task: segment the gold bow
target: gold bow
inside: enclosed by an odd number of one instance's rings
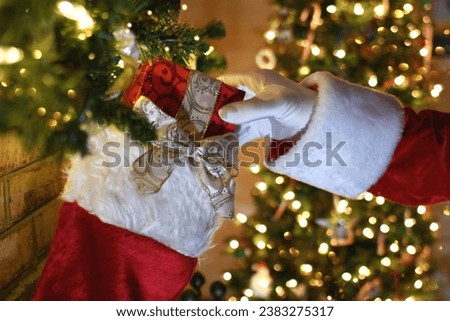
[[[141,97],[135,105],[136,110],[144,114],[147,118],[158,130],[158,139],[150,143],[148,151],[137,159],[133,164],[133,168],[130,174],[131,178],[136,184],[138,191],[144,194],[152,194],[158,192],[177,166],[182,167],[189,166],[190,170],[195,171],[197,176],[209,198],[216,213],[224,218],[232,218],[234,211],[234,199],[235,183],[234,179],[237,175],[237,154],[238,142],[234,132],[201,140],[195,140],[187,135],[178,125],[176,120],[166,114],[145,97]]]

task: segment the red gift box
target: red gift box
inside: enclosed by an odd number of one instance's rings
[[[198,139],[234,132],[236,126],[222,120],[218,114],[218,110],[225,105],[237,101],[243,100],[245,92],[225,84],[198,71],[192,70],[161,58],[155,58],[152,63],[147,62],[140,67],[138,74],[129,88],[124,92],[123,103],[129,106],[134,106],[140,96],[145,96],[166,113],[182,123],[182,128],[189,134],[195,134]]]

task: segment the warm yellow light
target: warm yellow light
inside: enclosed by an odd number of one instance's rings
[[[9,64],[13,64],[18,62],[22,60],[24,56],[23,51],[22,49],[14,47],[15,46],[0,46],[0,64],[6,65]]]
[[[373,87],[377,86],[378,82],[378,79],[376,75],[372,74],[369,78],[368,82],[369,86]]]
[[[417,250],[416,249],[413,245],[408,245],[406,249],[407,253],[410,253],[408,254],[412,255],[416,254]]]
[[[250,167],[250,171],[255,174],[258,174],[260,171],[260,166],[258,165],[251,165]]]
[[[239,212],[239,213],[236,214],[236,219],[242,224],[246,223],[248,218],[245,214]]]
[[[422,267],[418,266],[415,268],[415,273],[419,275],[422,275],[424,271]]]
[[[430,228],[431,231],[435,232],[439,230],[439,224],[435,222],[434,222],[432,223],[431,223],[429,228]]]
[[[320,55],[321,51],[319,47],[317,45],[313,44],[311,47],[311,51],[312,55],[316,56]]]
[[[378,5],[374,8],[374,12],[377,17],[383,17],[386,13],[386,9],[384,5],[380,4]]]
[[[275,290],[275,292],[276,292],[278,296],[283,297],[286,293],[284,289],[280,286],[277,286]]]
[[[409,36],[412,39],[416,39],[419,35],[420,37],[421,31],[418,29],[412,29],[414,30],[410,31]]]
[[[383,233],[388,233],[390,230],[389,226],[386,224],[382,224],[380,227],[380,231]]]
[[[256,224],[255,227],[256,230],[261,233],[266,233],[267,229],[267,226],[263,224]]]
[[[414,6],[412,4],[408,3],[407,3],[403,5],[403,9],[407,15],[408,14],[410,13],[414,10]]]
[[[353,10],[355,14],[355,15],[359,15],[359,16],[363,15],[365,11],[364,10],[363,5],[362,7],[361,3],[357,2],[358,3],[355,3]]]
[[[348,205],[348,201],[344,199],[343,199],[338,202],[337,207],[336,209],[338,213],[344,213],[346,208]]]
[[[414,287],[417,289],[421,289],[423,285],[423,281],[420,280],[416,280],[414,284]]]
[[[426,57],[429,53],[429,50],[428,49],[424,47],[425,48],[421,48],[419,52],[419,53],[422,57]]]
[[[385,202],[385,198],[381,196],[377,196],[375,200],[375,202],[379,205],[383,205]]]
[[[398,19],[405,17],[404,16],[404,12],[402,10],[398,9],[396,9],[395,11],[394,9],[393,16]]]
[[[425,214],[426,212],[426,207],[422,205],[419,205],[417,208],[417,213],[421,215]]]
[[[329,245],[326,243],[321,243],[318,249],[319,254],[326,255],[328,253],[329,249]]]
[[[184,11],[188,10],[188,5],[186,4],[182,4],[181,7],[182,10]]]
[[[294,279],[291,279],[286,282],[286,286],[289,288],[294,288],[298,285],[298,281]]]
[[[94,26],[94,21],[85,7],[79,4],[73,4],[68,1],[60,1],[57,6],[60,13],[65,17],[72,20],[76,21],[79,29],[82,30],[92,30]]]
[[[240,301],[245,302],[249,301],[249,298],[246,296],[244,296],[240,298]]]
[[[370,276],[371,272],[369,268],[368,267],[363,265],[364,266],[361,266],[358,270],[358,271],[361,277],[362,276],[366,277]]]
[[[374,233],[373,230],[367,227],[363,229],[363,234],[366,238],[371,239],[375,238],[374,237]]]
[[[283,195],[283,199],[286,200],[293,200],[295,197],[295,193],[293,191],[289,191],[287,192]]]
[[[279,185],[280,185],[284,183],[285,181],[284,177],[282,176],[278,176],[277,178],[276,176],[275,183]]]
[[[208,50],[204,53],[205,56],[209,56],[215,49],[215,47],[213,46],[209,46]]]
[[[264,35],[265,39],[269,41],[273,41],[276,37],[276,32],[272,30],[267,31]]]
[[[369,223],[373,225],[376,224],[377,220],[375,217],[370,217],[368,221],[369,221]]]
[[[389,267],[391,264],[391,259],[387,257],[385,257],[380,260],[382,261],[380,261],[383,266]]]
[[[450,216],[450,209],[447,208],[443,210],[443,214],[447,216]]]
[[[235,249],[237,249],[239,246],[239,242],[236,240],[231,240],[229,244],[230,248]]]
[[[37,114],[40,116],[44,116],[46,113],[46,108],[44,107],[39,107],[37,110]]]
[[[400,30],[399,29],[396,25],[392,25],[390,29],[392,33],[396,33]]]
[[[406,80],[406,77],[404,75],[400,75],[395,78],[394,79],[394,84],[398,86],[400,86],[404,84]]]
[[[390,246],[390,251],[394,253],[397,253],[399,250],[399,246],[397,241],[393,243]]]
[[[305,228],[308,226],[308,220],[301,215],[297,216],[297,221],[300,227]]]
[[[404,224],[407,228],[411,228],[412,227],[416,224],[416,220],[413,218],[407,218],[406,220],[405,218]]]
[[[352,279],[352,275],[348,272],[344,272],[342,275],[342,279],[346,281],[350,281]]]
[[[333,55],[340,59],[343,59],[346,55],[346,51],[342,49],[337,49],[339,50],[335,50],[333,53]]]
[[[259,182],[256,184],[256,188],[262,192],[266,191],[267,189],[267,184],[264,182]]]
[[[301,66],[298,71],[300,75],[305,76],[310,74],[311,70],[309,66]]]
[[[232,279],[232,274],[229,272],[225,272],[223,275],[223,279],[226,281],[228,281]]]
[[[291,205],[294,210],[296,210],[300,209],[301,205],[301,202],[297,200],[294,200]]]
[[[371,192],[366,192],[364,195],[364,199],[367,201],[372,201],[374,197],[373,194],[369,193]]]
[[[313,269],[312,265],[308,264],[302,264],[300,268],[300,269],[303,274],[307,274],[307,275],[312,273]]]
[[[264,241],[260,240],[256,243],[257,248],[262,250],[263,249],[266,247],[266,243]]]
[[[326,11],[331,14],[332,14],[336,13],[337,9],[335,5],[329,5],[328,7],[327,5]]]
[[[33,58],[37,60],[41,59],[43,55],[41,51],[36,49],[37,50],[33,50],[32,55]]]
[[[194,38],[195,41],[199,41],[200,40],[200,36],[199,35],[195,35]]]

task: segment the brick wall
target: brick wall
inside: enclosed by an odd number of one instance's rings
[[[62,185],[58,154],[42,156],[37,150],[25,151],[16,136],[12,134],[1,134],[0,139],[1,150],[0,155],[0,300],[23,300],[30,299],[36,282],[40,275],[55,230],[57,213],[59,202],[58,197]]]

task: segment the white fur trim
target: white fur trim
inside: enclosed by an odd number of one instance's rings
[[[400,102],[393,96],[375,91],[340,79],[327,72],[317,72],[304,79],[301,85],[308,87],[318,84],[318,100],[311,119],[304,133],[291,150],[272,163],[267,163],[268,167],[277,172],[288,175],[298,180],[334,193],[347,197],[354,198],[368,189],[381,177],[389,164],[394,151],[400,139],[403,128],[403,114]],[[344,162],[338,162],[336,157],[327,161],[327,148],[329,154],[334,149]]]
[[[137,191],[134,183],[129,181],[129,173],[133,162],[146,150],[142,144],[140,150],[135,145],[130,147],[130,141],[123,132],[114,127],[110,126],[105,128],[90,128],[89,146],[90,154],[82,158],[78,155],[71,156],[71,167],[67,170],[68,178],[62,198],[70,202],[78,202],[79,205],[105,222],[152,238],[187,256],[197,257],[209,247],[209,242],[213,234],[220,225],[221,219],[217,217],[202,186],[195,173],[190,170],[189,166],[175,168],[170,177],[163,185],[159,192],[155,194],[144,196]],[[120,156],[120,163],[115,166],[107,166],[102,162],[110,163],[115,160],[111,155],[112,151]],[[110,144],[105,155],[103,147]]]

